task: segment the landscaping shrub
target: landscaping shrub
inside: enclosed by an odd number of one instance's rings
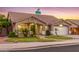
[[[50,35],[50,31],[48,30],[46,30],[46,36],[49,36]]]
[[[9,32],[8,38],[9,37],[17,37],[15,32]]]

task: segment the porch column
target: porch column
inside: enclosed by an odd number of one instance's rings
[[[12,26],[13,28],[13,32],[15,32],[15,31],[17,27],[16,28],[17,24],[15,23],[14,22]]]
[[[30,30],[30,23],[27,23],[27,29]]]
[[[42,35],[45,35],[46,34],[45,25],[43,25],[42,31]]]
[[[44,24],[42,30],[45,31],[45,26]]]
[[[35,31],[37,35],[38,33],[38,27],[36,23],[35,25]]]
[[[41,25],[39,25],[39,34],[42,34],[43,28],[43,26]]]

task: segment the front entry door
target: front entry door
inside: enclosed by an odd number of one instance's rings
[[[40,33],[41,31],[42,33],[42,25],[38,24],[31,24],[30,27],[30,29],[35,36],[36,34],[39,35]]]

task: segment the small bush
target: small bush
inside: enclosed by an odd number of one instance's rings
[[[50,35],[50,31],[48,30],[46,30],[46,36],[49,36]]]
[[[16,37],[16,33],[14,32],[10,32],[8,36],[9,37]]]

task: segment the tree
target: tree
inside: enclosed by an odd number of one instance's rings
[[[2,30],[2,28],[6,28],[7,34],[9,33],[8,28],[11,24],[11,21],[4,16],[5,15],[0,15],[0,31],[1,29],[0,33]]]

